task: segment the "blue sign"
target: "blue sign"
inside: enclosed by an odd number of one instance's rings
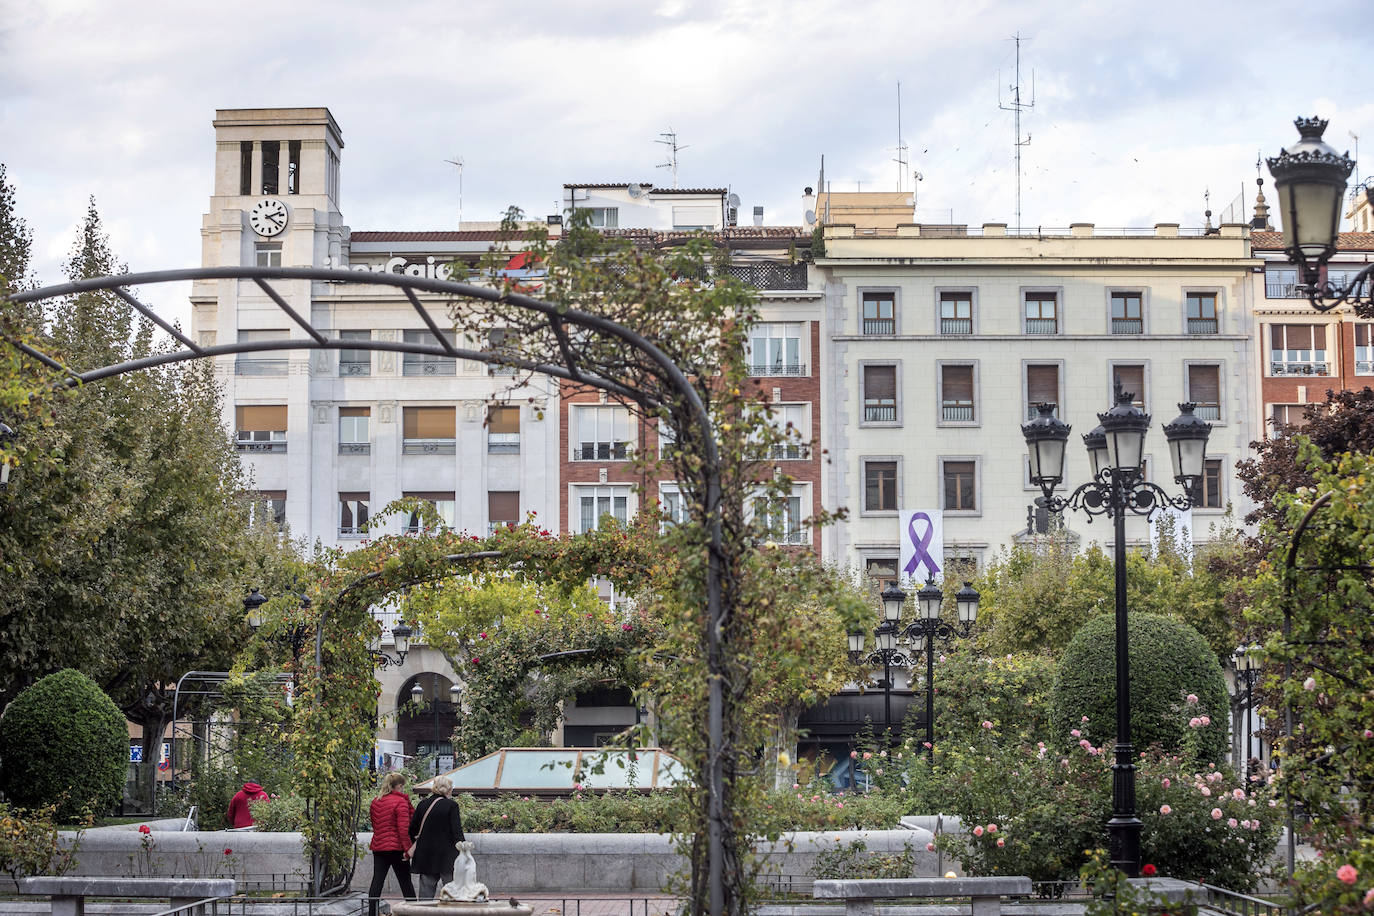
[[[129,750],[129,763],[142,763],[142,744],[131,744]]]

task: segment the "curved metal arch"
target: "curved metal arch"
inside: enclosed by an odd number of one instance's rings
[[[31,303],[88,292],[111,291],[185,348],[78,373],[33,346],[9,338],[6,342],[66,377],[60,386],[70,387],[161,365],[241,352],[296,349],[383,349],[471,359],[481,362],[509,365],[607,390],[651,409],[664,406],[631,386],[581,372],[566,342],[565,325],[574,325],[607,334],[644,353],[657,365],[672,388],[682,397],[702,434],[706,491],[704,520],[709,534],[707,587],[708,735],[708,883],[711,913],[720,914],[725,908],[724,867],[724,682],[728,674],[722,654],[727,613],[722,600],[725,557],[720,509],[721,491],[719,448],[706,407],[681,368],[658,347],[637,332],[601,316],[549,303],[531,296],[461,282],[397,274],[325,268],[278,268],[226,266],[145,272],[82,280],[11,294],[10,302]],[[286,316],[305,331],[309,338],[202,347],[131,294],[128,287],[170,282],[231,279],[252,280]],[[404,293],[437,340],[434,345],[330,340],[294,309],[268,282],[276,279],[395,287]],[[448,343],[416,295],[417,291],[515,306],[545,315],[562,342],[567,365],[538,364],[495,354],[459,350]]]

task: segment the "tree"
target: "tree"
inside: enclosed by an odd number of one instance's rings
[[[4,298],[10,293],[30,288],[33,284],[30,262],[32,243],[32,232],[25,221],[16,214],[14,188],[9,182],[5,165],[0,162],[0,341],[31,343],[35,328],[41,324],[41,315],[32,310],[15,305]],[[45,379],[16,346],[0,345],[0,421],[11,427],[49,421],[47,398],[43,396]],[[0,463],[17,464],[24,451],[0,440]]]
[[[0,582],[10,598],[0,612],[7,638],[0,652],[0,696],[9,697],[43,673],[72,666],[95,678],[144,732],[144,790],[150,802],[157,758],[178,677],[189,669],[227,667],[237,642],[247,637],[240,601],[248,570],[287,562],[288,549],[274,533],[252,532],[243,493],[247,486],[234,447],[220,424],[219,394],[208,363],[171,366],[123,376],[65,393],[53,402],[52,424],[20,424],[19,448],[48,460],[28,463],[6,493],[7,511],[0,515]],[[152,327],[114,294],[86,293],[66,299],[50,318],[45,344],[78,370],[154,352]],[[111,250],[93,199],[65,267],[70,280],[127,272]]]

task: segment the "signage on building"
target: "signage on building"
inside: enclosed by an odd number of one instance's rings
[[[899,574],[903,583],[918,586],[930,578],[940,581],[943,576],[943,528],[942,511],[937,509],[914,509],[902,511],[899,516],[900,528],[899,535],[901,548]]]

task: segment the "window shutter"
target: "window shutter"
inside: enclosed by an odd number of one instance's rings
[[[1311,326],[1313,341],[1313,345],[1312,349],[1323,350],[1326,348],[1326,327],[1322,325]]]
[[[1027,367],[1027,394],[1029,402],[1033,404],[1042,402],[1055,403],[1059,402],[1059,367],[1055,365],[1033,365]]]
[[[237,420],[237,429],[253,431],[283,431],[288,429],[287,422],[287,407],[283,405],[264,406],[242,406],[236,407]]]
[[[1139,404],[1144,402],[1144,367],[1140,365],[1118,365],[1113,367],[1114,381],[1119,381],[1124,390],[1134,395],[1134,401]]]
[[[514,406],[493,406],[488,409],[488,429],[489,433],[510,434],[519,433],[519,408]]]
[[[864,371],[865,397],[869,399],[896,399],[896,371],[895,366],[867,366]]]
[[[1190,366],[1188,372],[1188,396],[1191,401],[1204,404],[1219,404],[1219,369],[1215,366]]]
[[[942,366],[942,385],[943,399],[947,401],[973,401],[973,366]]]
[[[340,417],[370,417],[370,407],[339,407],[339,413]]]
[[[1370,324],[1358,323],[1355,326],[1355,345],[1363,347],[1370,346]]]
[[[519,491],[488,491],[488,519],[492,522],[506,522],[519,521]]]
[[[455,439],[455,408],[451,407],[404,407],[403,428],[404,439]]]

